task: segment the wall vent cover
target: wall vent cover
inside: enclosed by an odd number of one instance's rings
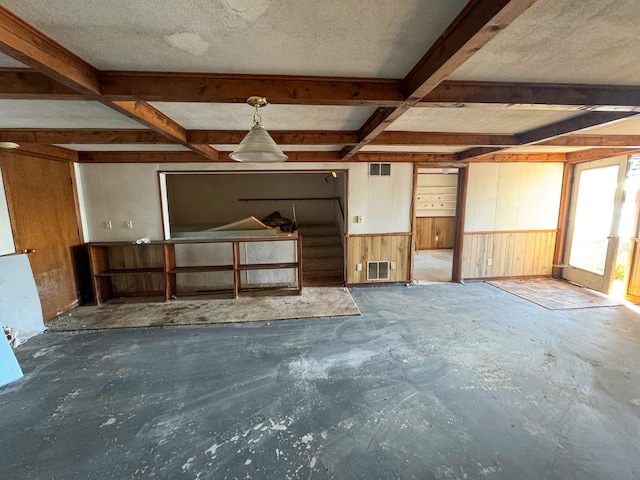
[[[367,280],[372,281],[389,280],[390,262],[388,261],[371,261],[367,263]]]
[[[369,163],[369,176],[391,176],[391,163]]]

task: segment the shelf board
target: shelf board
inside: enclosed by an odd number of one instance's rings
[[[106,270],[96,274],[96,276],[101,277],[106,277],[126,275],[144,275],[158,273],[164,273],[164,269],[161,267],[148,267],[146,268],[136,268],[118,269],[114,269]]]
[[[173,274],[182,273],[199,273],[214,272],[229,271],[233,271],[233,265],[217,265],[213,266],[190,266],[176,267],[167,272]]]
[[[244,270],[242,271],[251,270],[277,269],[298,268],[298,263],[294,262],[290,262],[288,263],[280,263],[258,264],[242,264],[238,265],[238,270]]]

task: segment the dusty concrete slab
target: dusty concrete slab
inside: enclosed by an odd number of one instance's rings
[[[115,478],[266,479],[304,478],[367,479],[640,479],[640,452],[637,447],[640,418],[640,316],[624,306],[552,312],[483,283],[352,289],[363,316],[250,324],[46,333],[21,346],[17,353],[26,378],[0,391],[0,478],[111,479]]]

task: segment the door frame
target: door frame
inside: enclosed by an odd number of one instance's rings
[[[564,257],[565,261],[562,270],[562,278],[595,290],[608,294],[612,286],[615,263],[619,242],[618,232],[624,198],[624,186],[627,174],[628,160],[627,155],[596,160],[575,165],[572,178],[573,187],[570,196],[567,215],[568,217],[566,236],[564,247]],[[575,224],[574,218],[579,190],[579,181],[582,171],[619,165],[616,189],[614,196],[614,204],[609,232],[604,271],[602,275],[577,267],[570,265],[570,256]]]

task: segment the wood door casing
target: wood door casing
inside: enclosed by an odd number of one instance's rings
[[[58,313],[74,306],[79,301],[73,265],[72,248],[80,243],[74,194],[69,163],[48,160],[12,153],[0,153],[0,160],[9,209],[16,251],[34,250],[29,256],[42,307],[44,320],[49,320]]]

